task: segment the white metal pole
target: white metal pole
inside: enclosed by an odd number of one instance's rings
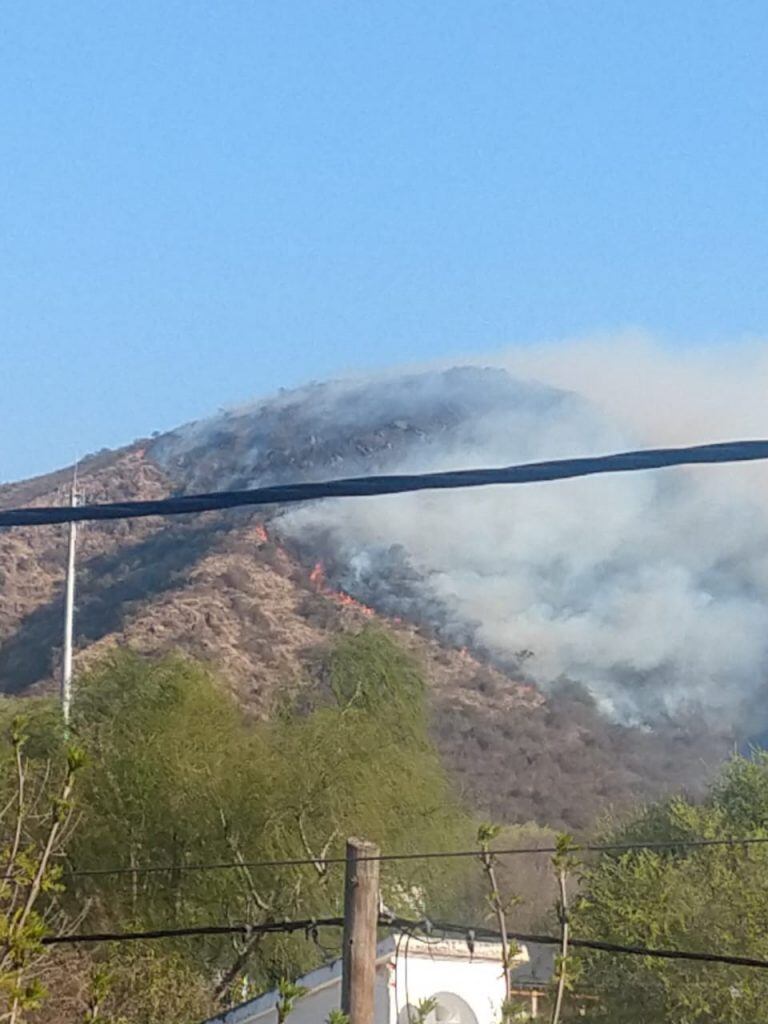
[[[74,625],[75,574],[77,527],[74,521],[69,524],[69,533],[65,601],[64,643],[61,683],[61,702],[63,719],[65,726],[69,726],[72,696],[73,627]],[[77,469],[75,469],[71,493],[71,506],[75,507],[77,503]]]

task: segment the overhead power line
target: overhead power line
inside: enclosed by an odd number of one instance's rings
[[[186,927],[148,930],[49,935],[42,937],[42,945],[64,945],[114,943],[237,934],[248,935],[290,934],[301,932],[314,939],[318,929],[328,927],[339,928],[343,926],[343,917],[328,917],[254,924],[200,925]],[[572,947],[620,955],[627,955],[768,969],[768,960],[745,956],[687,950],[665,949],[588,939],[573,939],[571,943]],[[379,927],[410,932],[421,931],[434,939],[435,933],[463,937],[470,944],[475,941],[499,941],[501,934],[491,929],[440,922],[416,921],[384,915],[379,918]],[[508,937],[520,942],[560,946],[560,937],[509,931]]]
[[[569,944],[573,947],[614,954],[639,956],[658,959],[681,960],[693,962],[714,963],[763,969],[768,969],[768,960],[746,956],[685,950],[669,949],[623,944],[593,939],[570,939]],[[435,933],[459,936],[470,942],[474,940],[501,941],[501,934],[493,929],[469,927],[451,923],[424,921],[414,921],[398,918],[382,919],[381,923],[404,930],[420,930],[433,937]],[[516,941],[534,944],[561,946],[560,936],[542,935],[509,931],[506,936]]]
[[[386,475],[346,478],[328,481],[291,483],[246,490],[217,492],[152,500],[83,505],[74,508],[62,506],[0,510],[0,527],[39,526],[89,520],[107,520],[198,513],[239,507],[294,503],[327,498],[365,497],[440,489],[465,488],[562,480],[591,475],[646,470],[686,465],[728,463],[768,459],[768,439],[719,443],[689,447],[640,450],[603,456],[545,461],[499,468],[473,469],[410,475]]]
[[[345,857],[323,858],[293,858],[265,860],[204,862],[203,863],[125,866],[110,868],[77,869],[63,872],[64,877],[70,878],[127,875],[136,875],[262,868],[275,869],[309,866],[316,867],[319,863],[326,867],[346,864]],[[574,844],[570,849],[575,852],[617,853],[644,850],[654,851],[719,847],[745,847],[768,844],[768,836],[755,837],[711,839],[698,839],[596,844]],[[383,854],[360,859],[384,862],[397,862],[439,859],[471,858],[480,857],[484,851],[477,849],[464,849],[451,851],[426,851],[396,854]],[[546,854],[552,855],[558,852],[558,848],[553,846],[504,848],[490,851],[494,856],[508,856]]]
[[[129,931],[50,935],[44,936],[41,941],[43,945],[60,945],[89,944],[134,941],[144,941],[197,936],[212,936],[237,934],[248,935],[288,934],[302,931],[311,937],[316,929],[323,927],[343,927],[343,917],[329,917],[320,919],[310,919],[252,924],[205,925],[137,931]]]

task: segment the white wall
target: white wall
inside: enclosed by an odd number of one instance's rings
[[[429,1024],[441,1024],[445,1021],[455,1021],[459,1024],[497,1024],[504,995],[500,947],[478,943],[475,954],[471,959],[465,944],[459,941],[430,942],[401,936],[381,944],[377,964],[375,998],[375,1024],[406,1024],[408,1005],[415,1007],[421,1000],[437,996],[442,1005],[429,1020]],[[340,966],[338,962],[313,972],[299,981],[311,991],[297,1002],[287,1024],[324,1024],[330,1011],[340,1006]],[[225,1013],[208,1024],[277,1024],[274,992]],[[443,1016],[442,1011],[455,1011],[459,1016]],[[518,959],[528,959],[524,951]]]
[[[418,1005],[419,1001],[445,993],[459,997],[467,1007],[459,1017],[460,1024],[497,1024],[505,991],[500,959],[480,957],[470,961],[467,953],[449,956],[441,955],[438,946],[431,957],[421,944],[416,955],[411,949],[406,959],[401,943],[401,954],[397,959],[394,994],[388,1024],[400,1024],[407,1019],[405,1007]],[[445,998],[443,1002],[444,1010],[454,1009],[456,1001]],[[439,1008],[434,1022],[440,1022],[441,1014]]]

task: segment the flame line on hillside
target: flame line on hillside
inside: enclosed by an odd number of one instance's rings
[[[374,609],[353,597],[345,591],[334,589],[328,584],[325,573],[325,567],[322,561],[318,561],[309,575],[309,582],[318,593],[322,594],[342,606],[352,608],[369,618],[374,615]]]
[[[631,472],[687,465],[721,464],[768,459],[768,440],[748,440],[675,448],[648,449],[601,456],[544,461],[498,468],[471,469],[408,475],[383,475],[277,485],[249,490],[216,492],[163,499],[84,505],[73,508],[61,506],[0,510],[0,527],[40,526],[82,521],[108,520],[207,512],[237,507],[288,504],[331,498],[376,496],[420,491],[545,482],[602,474]]]

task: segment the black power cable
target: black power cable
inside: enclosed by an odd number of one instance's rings
[[[334,917],[258,924],[207,925],[128,932],[109,932],[51,935],[44,936],[41,941],[43,945],[65,945],[131,941],[142,941],[197,936],[212,936],[238,934],[250,936],[256,934],[288,934],[303,931],[311,938],[315,929],[322,927],[343,927],[344,919],[340,917]]]
[[[304,931],[310,938],[319,927],[343,928],[344,920],[340,917],[274,922],[263,924],[203,925],[184,928],[54,935],[44,936],[41,941],[46,946],[157,940],[169,938],[239,934],[287,934]],[[608,953],[694,962],[713,963],[762,969],[768,969],[768,960],[745,956],[685,950],[663,949],[588,939],[573,939],[570,943],[573,947]],[[499,941],[501,937],[499,932],[489,929],[436,921],[430,921],[429,930],[472,940]],[[379,927],[404,931],[410,936],[426,927],[426,921],[414,921],[383,914],[379,920]],[[507,936],[517,941],[535,944],[560,946],[560,937],[510,931]]]
[[[364,497],[420,491],[553,481],[598,474],[647,470],[686,465],[727,463],[768,459],[768,439],[717,443],[690,447],[651,449],[593,457],[554,460],[497,468],[473,469],[409,475],[386,475],[346,478],[328,481],[292,483],[238,491],[227,491],[151,500],[72,506],[21,508],[0,511],[0,527],[39,526],[89,520],[107,520],[197,513],[238,507],[293,503],[335,497]]]
[[[663,949],[588,939],[569,939],[569,945],[578,948],[608,953],[640,956],[658,959],[681,960],[693,962],[714,963],[763,969],[768,969],[768,960],[745,956],[684,950]],[[429,921],[430,930],[464,938],[472,936],[472,940],[501,941],[500,932],[480,927],[469,927],[437,921]],[[508,931],[508,938],[533,944],[560,946],[561,940],[560,936],[542,935]],[[406,930],[423,929],[426,923],[397,918],[390,918],[386,921],[390,927]]]

